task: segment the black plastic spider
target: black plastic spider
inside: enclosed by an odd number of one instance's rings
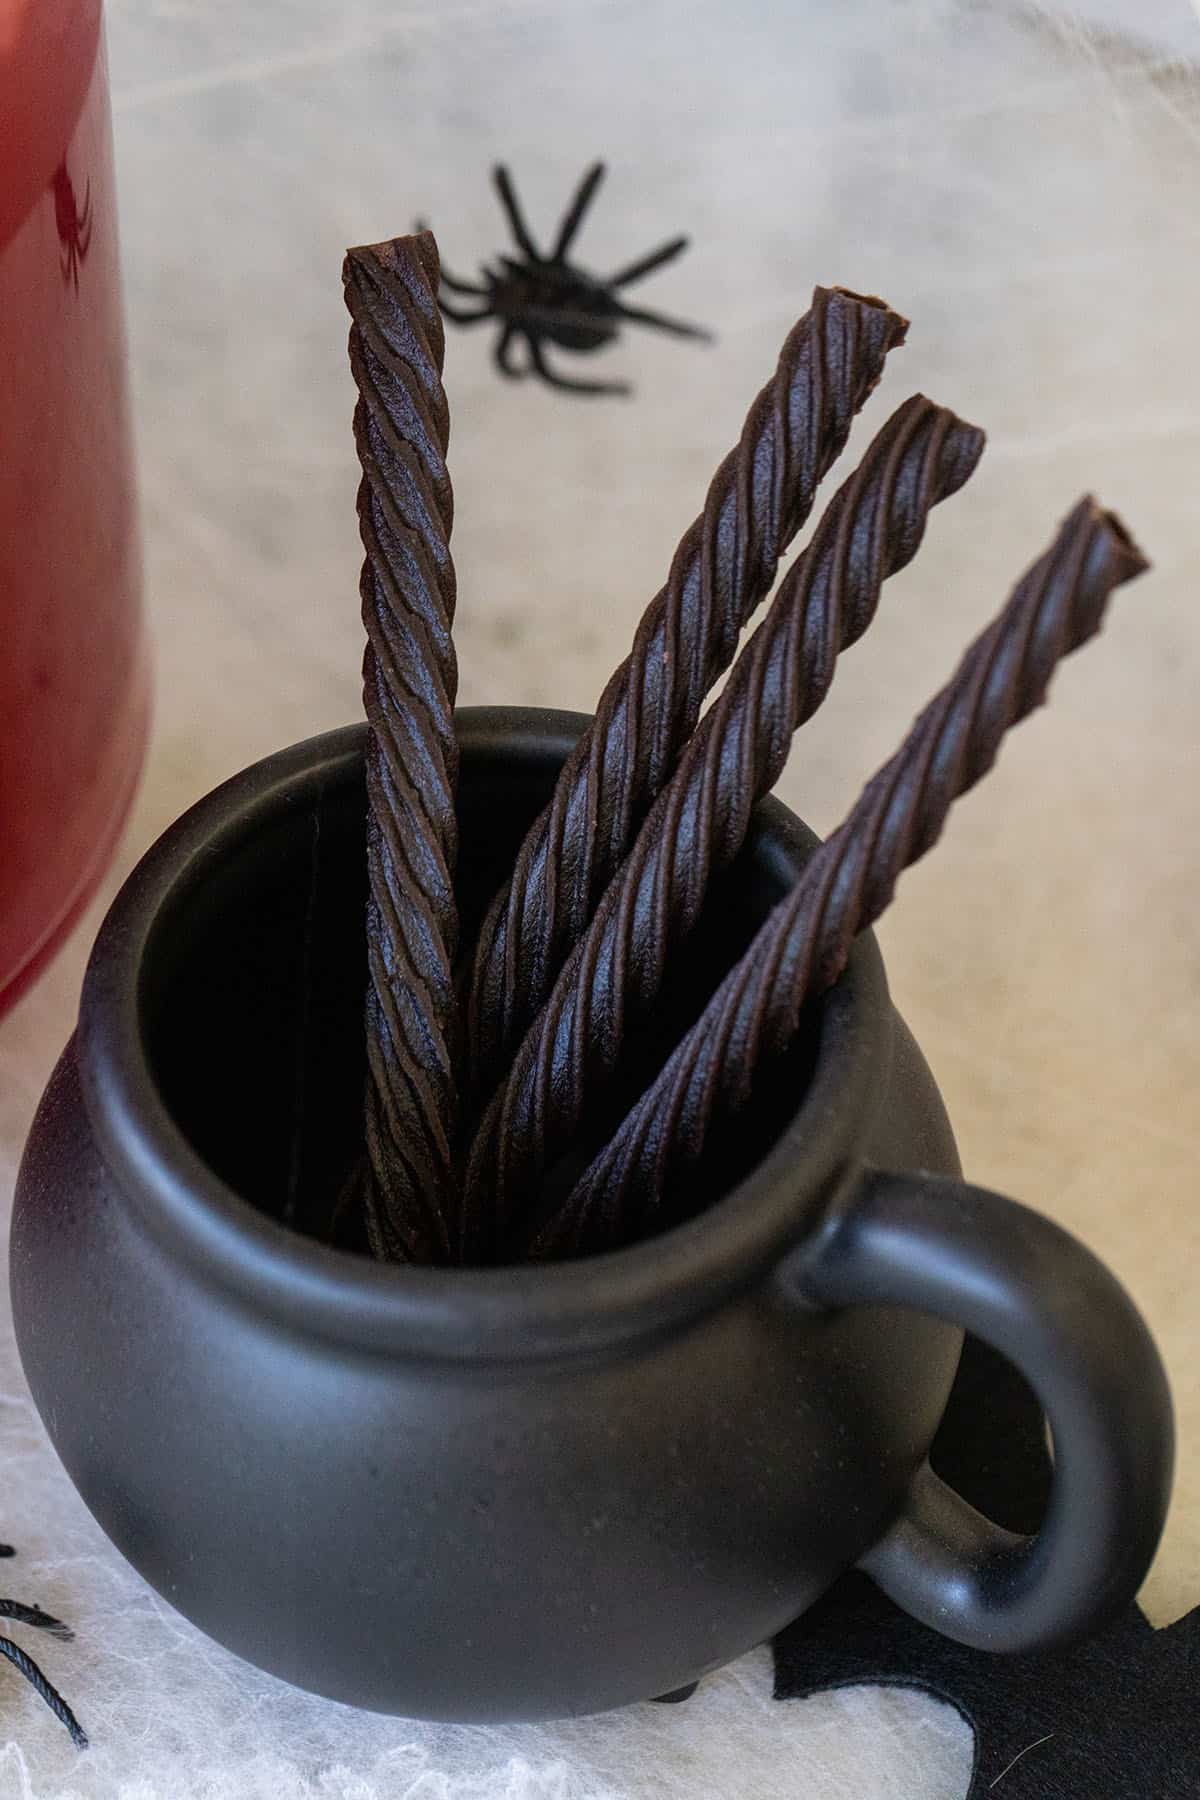
[[[55,171],[52,183],[55,200],[56,226],[60,244],[60,266],[64,282],[73,281],[76,294],[80,284],[80,269],[89,252],[92,229],[90,178],[86,186],[83,207],[79,208],[70,174],[64,159]]]
[[[495,318],[503,326],[494,348],[495,365],[511,380],[535,373],[551,387],[582,394],[629,394],[627,383],[578,380],[558,375],[546,362],[543,345],[548,342],[574,352],[592,352],[617,339],[622,321],[642,324],[681,337],[710,340],[711,332],[650,310],[625,306],[616,292],[673,260],[688,247],[688,237],[677,237],[604,280],[567,261],[567,254],[606,170],[599,162],[585,173],[561,223],[552,253],[546,257],[536,246],[525,223],[508,170],[498,165],[492,175],[522,259],[499,255],[499,272],[482,265],[482,286],[456,279],[442,268],[442,285],[449,292],[486,301],[478,311],[462,310],[440,298],[442,314],[463,326]],[[529,360],[523,368],[514,363],[511,354],[515,338],[525,338]]]

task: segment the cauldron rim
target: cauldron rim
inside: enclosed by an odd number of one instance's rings
[[[359,776],[366,731],[361,723],[312,737],[251,765],[198,801],[160,837],[129,876],[100,928],[84,980],[77,1039],[81,1077],[90,1124],[121,1189],[168,1254],[181,1255],[212,1282],[299,1330],[377,1353],[488,1363],[588,1354],[675,1327],[758,1280],[807,1237],[823,1204],[859,1166],[857,1155],[888,1082],[891,1012],[882,960],[871,932],[857,939],[846,972],[816,1009],[814,1070],[796,1111],[762,1160],[738,1185],[686,1223],[627,1248],[557,1264],[460,1270],[389,1265],[309,1239],[264,1214],[211,1170],[174,1121],[147,1062],[140,999],[146,952],[162,909],[283,809],[300,811],[313,792]],[[533,708],[472,707],[457,712],[464,782],[483,761],[498,758],[540,769],[560,763],[588,722],[587,715]],[[772,798],[761,803],[752,832],[756,852],[792,877],[818,840],[790,809]]]

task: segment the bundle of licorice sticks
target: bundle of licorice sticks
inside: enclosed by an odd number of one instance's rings
[[[635,1242],[682,1220],[695,1204],[697,1169],[800,1029],[804,1004],[838,980],[854,940],[889,904],[899,874],[936,842],[952,803],[991,767],[1005,731],[1042,702],[1057,661],[1098,632],[1112,590],[1148,566],[1118,519],[1083,498],[839,825],[817,851],[582,1171],[566,1185],[552,1181],[626,1071],[629,1053],[697,930],[711,886],[744,846],[756,805],[778,779],[795,733],[829,693],[838,658],[872,623],[884,581],[914,559],[931,509],[966,483],[983,451],[983,432],[918,394],[885,422],[784,575],[761,622],[738,654],[740,633],[772,590],[780,564],[908,323],[879,299],[821,287],[792,332],[638,627],[630,654],[612,676],[471,945],[461,943],[456,895],[455,585],[438,251],[424,232],[348,252],[344,267],[360,481],[369,865],[365,1158],[352,1188],[373,1254],[391,1261],[463,1265],[578,1256]],[[705,699],[728,669],[728,682],[706,712]]]

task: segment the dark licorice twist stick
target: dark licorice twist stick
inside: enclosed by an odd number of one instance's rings
[[[774,377],[754,400],[736,448],[723,460],[710,486],[702,514],[686,532],[675,553],[666,585],[648,607],[639,625],[631,654],[612,676],[597,705],[594,722],[565,763],[550,802],[531,828],[518,853],[511,878],[494,900],[480,931],[470,983],[467,1021],[471,1092],[485,1100],[504,1074],[504,1064],[549,993],[556,976],[696,724],[709,689],[733,659],[742,627],[773,584],[777,561],[811,510],[818,484],[844,446],[854,417],[879,380],[888,351],[903,341],[908,324],[879,300],[817,287],[811,309],[788,334]]]
[[[458,668],[451,634],[457,588],[449,546],[454,500],[445,462],[450,417],[441,379],[445,338],[438,304],[439,260],[432,234],[422,233],[348,251],[342,275],[350,317],[349,356],[358,394],[353,429],[362,471],[357,510],[365,556],[360,586],[367,645],[363,668],[367,723],[368,867],[369,872],[366,1133],[369,1167],[365,1196],[369,1240],[375,1255],[392,1260],[439,1261],[450,1255],[455,1188],[450,1157],[458,1105],[454,1063],[457,1005],[452,973],[459,926],[452,878],[458,845],[454,802],[459,756],[453,720]]]
[[[73,1712],[56,1688],[50,1683],[34,1660],[9,1638],[0,1635],[0,1654],[15,1666],[67,1730],[77,1748],[85,1750],[90,1742]],[[10,1599],[0,1599],[0,1618],[44,1630],[60,1641],[73,1641],[74,1634],[69,1626],[36,1606],[27,1605]],[[0,1545],[0,1557],[11,1557],[14,1553],[10,1545]]]
[[[679,1217],[679,1178],[699,1162],[713,1126],[745,1104],[761,1062],[784,1049],[796,1033],[804,1001],[830,987],[845,966],[854,938],[885,910],[901,872],[928,850],[940,834],[951,804],[990,769],[1006,731],[1042,702],[1057,662],[1098,632],[1111,591],[1149,566],[1117,519],[1086,497],[1067,518],[1053,544],[1023,577],[1005,608],[968,650],[953,678],[922,712],[898,752],[877,772],[842,825],[814,854],[791,894],[777,905],[700,1017],[563,1204],[531,1237],[530,1255],[545,1257],[611,1247]]]
[[[469,1215],[503,1233],[522,1193],[531,1194],[544,1170],[571,1140],[585,1112],[617,1067],[631,1019],[646,1015],[663,988],[669,966],[698,920],[712,876],[730,865],[746,837],[754,807],[780,776],[795,731],[819,708],[831,687],[839,653],[857,641],[874,618],[884,580],[913,560],[931,508],[963,486],[978,463],[984,433],[919,395],[898,408],[873,441],[857,469],[826,508],[811,543],[785,578],[763,622],[739,656],[720,698],[697,726],[672,777],[652,807],[629,854],[524,1040],[476,1135],[468,1170]]]

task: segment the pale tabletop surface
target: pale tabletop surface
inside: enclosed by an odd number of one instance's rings
[[[798,742],[779,792],[828,831],[1063,513],[1087,489],[1119,509],[1154,561],[1154,573],[1118,598],[1102,640],[1063,668],[1050,704],[1008,746],[941,845],[903,884],[880,935],[896,997],[942,1084],[969,1175],[1043,1209],[1081,1234],[1127,1282],[1151,1321],[1171,1370],[1181,1438],[1177,1498],[1143,1601],[1157,1624],[1200,1604],[1200,27],[1185,4],[1098,9],[1111,26],[1100,37],[1022,4],[731,8],[723,0],[115,0],[109,9],[158,718],[144,786],[106,889],[47,975],[0,1029],[0,1202],[54,1056],[68,1035],[87,949],[105,903],[140,852],[186,804],[237,768],[282,745],[353,718],[359,706],[355,480],[339,267],[343,248],[431,218],[450,267],[467,273],[504,243],[487,167],[511,162],[536,224],[547,231],[589,161],[605,156],[610,176],[580,247],[581,260],[609,268],[684,229],[688,256],[643,289],[646,302],[711,324],[712,350],[633,334],[580,372],[628,374],[633,400],[582,402],[494,374],[489,333],[449,331],[462,700],[590,707],[816,280],[883,294],[914,321],[854,439],[918,387],[984,425],[990,449],[969,489],[936,514],[917,564],[890,586],[868,637]],[[601,1721],[535,1730],[452,1732],[357,1714],[292,1692],[209,1643],[131,1574],[77,1500],[30,1405],[6,1319],[0,1331],[1,1535],[19,1545],[5,1587],[68,1617],[78,1636],[38,1649],[95,1740],[83,1758],[15,1675],[0,1671],[0,1796],[843,1796],[960,1800],[971,1764],[969,1734],[952,1712],[917,1695],[860,1691],[778,1707],[763,1653],[752,1654],[685,1708],[634,1708]],[[1113,35],[1110,21],[1140,11],[1149,40]]]

